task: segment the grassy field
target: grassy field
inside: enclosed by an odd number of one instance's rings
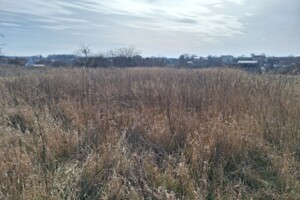
[[[0,73],[0,158],[0,199],[83,199],[258,199],[300,199],[300,77],[256,75],[233,69],[218,69],[184,70],[154,68],[148,69],[137,68],[127,69],[43,69],[1,68]]]

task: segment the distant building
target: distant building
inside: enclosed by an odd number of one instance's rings
[[[239,68],[246,69],[244,70],[252,72],[261,73],[262,71],[262,70],[258,62],[259,61],[251,60],[239,60],[238,63]]]
[[[176,58],[168,58],[167,61],[167,66],[170,67],[174,67],[178,65],[178,59]]]
[[[258,61],[250,60],[241,60],[243,61],[239,60],[238,63],[240,65],[247,66],[245,65],[250,66],[254,66],[258,64]]]
[[[194,65],[196,64],[192,61],[187,61],[187,65],[190,67],[196,66]]]
[[[27,62],[26,62],[25,66],[30,67],[32,67],[42,60],[44,58],[41,56],[29,56],[31,57],[26,57]]]
[[[234,57],[230,55],[223,55],[225,56],[221,56],[221,60],[222,64],[227,65],[233,64],[234,60]]]
[[[40,68],[45,67],[47,66],[43,64],[33,64],[32,67]]]
[[[33,59],[29,57],[27,60],[27,62],[25,66],[28,67],[32,66],[34,64],[34,60]]]

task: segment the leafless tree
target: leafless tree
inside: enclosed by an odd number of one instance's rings
[[[91,53],[92,53],[89,45],[82,43],[81,43],[79,48],[76,52],[76,54],[77,54],[81,57],[83,62],[82,61],[83,66],[87,67],[89,59],[90,59],[91,55]]]
[[[130,46],[130,47],[117,49],[119,50],[116,52],[118,56],[129,58],[133,58],[135,56],[139,55],[140,53],[134,46]]]
[[[113,58],[114,57],[118,57],[133,58],[135,56],[136,56],[140,55],[140,51],[138,51],[135,47],[135,46],[131,45],[133,46],[118,48],[120,49],[111,50],[107,53],[107,57]]]
[[[128,46],[130,47],[125,47],[113,50],[111,50],[107,53],[107,57],[110,61],[110,65],[117,67],[131,67],[136,65],[134,58],[140,55],[140,52],[133,46]]]

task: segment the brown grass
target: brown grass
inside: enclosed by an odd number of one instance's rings
[[[0,74],[6,77],[0,79],[0,199],[167,199],[300,199],[300,123],[299,78],[248,74],[244,72],[230,69],[182,70],[153,68],[149,69],[57,69],[29,70],[15,69],[1,69]]]

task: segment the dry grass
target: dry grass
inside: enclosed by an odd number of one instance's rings
[[[6,78],[0,79],[0,199],[145,199],[300,199],[300,124],[299,77],[286,77],[251,75],[241,71],[226,69],[199,70],[147,69],[134,69],[47,69],[42,71],[18,69],[0,69],[1,74],[5,74]]]

